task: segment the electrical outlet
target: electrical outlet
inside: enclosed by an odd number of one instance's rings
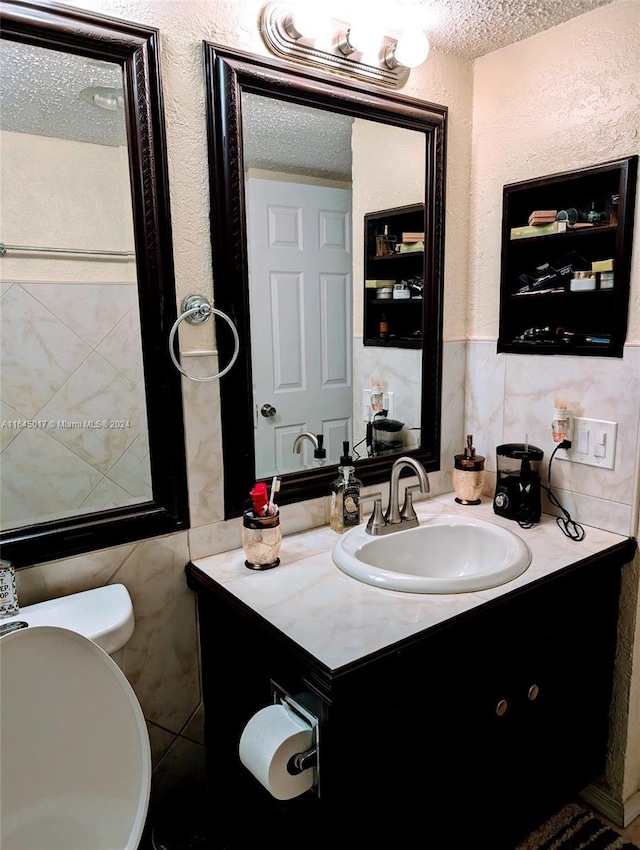
[[[555,458],[562,460],[614,470],[618,423],[604,420],[598,420],[574,417],[573,422],[573,436],[571,448],[558,450]]]

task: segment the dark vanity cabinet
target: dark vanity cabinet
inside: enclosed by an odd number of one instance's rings
[[[637,164],[638,156],[596,166],[508,185],[503,190],[500,320],[498,352],[608,356],[622,357],[626,335]],[[539,224],[529,224],[530,217],[537,212]]]
[[[484,844],[510,850],[527,831],[570,800],[605,768],[621,567],[632,558],[636,542],[630,541],[497,599],[338,670],[330,670],[191,564],[187,568],[189,584],[198,595],[202,658],[207,764],[214,846],[234,848],[271,840],[315,848],[335,846],[467,848]],[[319,718],[319,786],[290,802],[275,801],[239,762],[238,743],[243,727],[255,712],[272,702],[274,682]]]
[[[425,209],[422,203],[365,214],[364,220],[365,240],[364,273],[364,320],[363,337],[364,345],[421,349],[423,337],[423,294],[425,267],[424,237],[425,225]]]

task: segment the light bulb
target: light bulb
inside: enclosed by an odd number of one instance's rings
[[[309,5],[305,5],[297,8],[288,16],[285,27],[290,34],[295,38],[302,38],[315,39],[323,32],[326,27],[326,19],[324,14],[316,7]]]
[[[373,53],[378,51],[383,39],[382,27],[374,21],[360,17],[350,25],[347,38],[349,43],[353,50],[363,54]]]
[[[413,68],[417,67],[425,61],[429,52],[429,42],[425,33],[419,30],[407,30],[398,39],[393,55],[396,62],[408,68]]]

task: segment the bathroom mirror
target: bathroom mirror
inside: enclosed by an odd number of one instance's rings
[[[187,525],[186,484],[180,382],[168,354],[167,339],[176,311],[156,30],[50,4],[2,1],[2,75],[0,122],[3,224],[0,236],[2,403],[0,510],[3,557],[21,566],[171,531]]]
[[[273,60],[237,52],[204,43],[208,104],[212,240],[216,305],[233,315],[243,341],[239,363],[220,384],[225,475],[225,517],[237,516],[243,509],[254,481],[281,476],[280,504],[326,495],[346,439],[355,447],[357,474],[367,485],[384,479],[398,453],[414,455],[430,470],[438,468],[441,356],[444,189],[444,138],[446,109]],[[364,335],[367,289],[373,285],[364,216],[371,213],[400,214],[411,208],[421,210],[414,229],[424,231],[424,252],[414,255],[411,275],[397,268],[386,273],[396,283],[408,276],[421,282],[420,298],[389,304],[389,310],[411,307],[419,341],[403,346],[390,338],[379,344]],[[373,416],[366,391],[379,381],[390,426],[383,451],[372,451],[366,425]],[[315,463],[312,443],[306,440],[299,455],[292,450],[300,432],[322,433],[328,458],[322,466]],[[229,354],[227,340],[218,340],[222,358]],[[391,429],[402,424],[401,442]]]

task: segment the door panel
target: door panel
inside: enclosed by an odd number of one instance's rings
[[[311,461],[308,450],[296,456],[290,449],[297,434],[305,430],[324,434],[325,422],[332,434],[326,433],[327,463],[337,463],[342,453],[342,441],[352,439],[352,322],[351,191],[304,184],[249,178],[246,183],[250,297],[252,321],[261,323],[252,329],[252,339],[261,341],[252,351],[255,415],[256,474],[258,478],[294,471]],[[263,417],[258,411],[266,403],[277,409],[273,416]]]

